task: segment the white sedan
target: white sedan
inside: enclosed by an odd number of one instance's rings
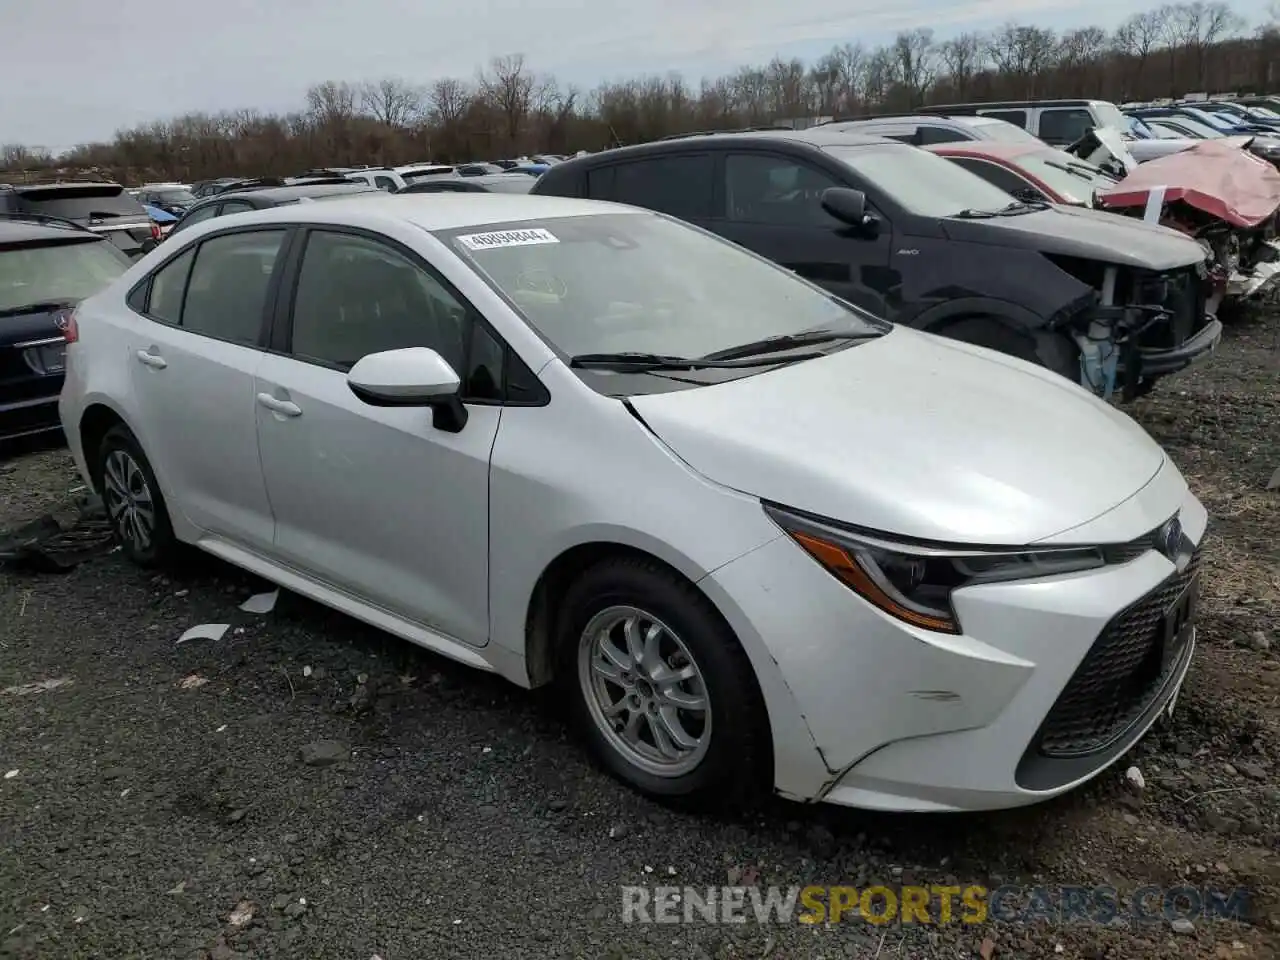
[[[528,687],[560,683],[593,754],[614,774],[646,793],[696,803],[735,803],[771,789],[785,797],[891,810],[965,810],[1023,805],[1064,792],[1116,762],[1172,704],[1191,660],[1204,510],[1160,448],[1128,418],[1064,379],[1010,357],[884,323],[735,245],[660,214],[609,204],[545,197],[473,195],[368,197],[222,217],[179,233],[74,313],[60,417],[82,475],[102,495],[128,558],[157,565],[187,543],[439,653]]]

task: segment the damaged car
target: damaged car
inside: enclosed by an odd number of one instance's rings
[[[1119,182],[1098,194],[1099,206],[1178,230],[1197,240],[1207,254],[1215,287],[1208,307],[1213,312],[1223,299],[1252,299],[1274,290],[1280,272],[1280,242],[1276,241],[1280,207],[1280,173],[1274,166],[1225,139],[1203,141],[1188,151],[1138,167]]]
[[[601,152],[557,165],[539,178],[532,193],[615,201],[661,211],[712,231],[766,257],[880,317],[1038,363],[1106,397],[1140,395],[1160,379],[1210,355],[1221,337],[1221,324],[1204,310],[1208,290],[1205,252],[1195,240],[1170,229],[1101,212],[1020,200],[946,159],[898,141],[843,133],[822,126],[801,131],[780,130],[698,134]]]

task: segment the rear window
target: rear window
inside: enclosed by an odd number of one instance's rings
[[[145,212],[137,199],[131,196],[118,186],[105,186],[89,188],[49,188],[19,192],[20,203],[26,212],[77,220],[85,220],[127,216],[145,217]]]
[[[10,312],[28,305],[52,301],[79,300],[94,294],[125,272],[133,262],[112,244],[101,240],[39,245],[0,247],[0,312]]]

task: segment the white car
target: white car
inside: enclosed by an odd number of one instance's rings
[[[594,753],[612,773],[646,793],[698,803],[734,803],[769,788],[786,797],[892,810],[967,810],[1028,804],[1066,791],[1115,762],[1173,702],[1192,657],[1199,546],[1208,517],[1174,465],[1136,423],[1061,377],[1013,358],[882,322],[729,242],[660,214],[612,204],[558,198],[486,194],[372,197],[230,215],[182,231],[77,310],[70,323],[61,419],[82,475],[102,496],[130,559],[161,564],[181,541],[400,636],[525,687],[559,682]]]

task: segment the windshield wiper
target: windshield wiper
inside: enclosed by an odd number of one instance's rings
[[[831,342],[838,340],[847,340],[870,339],[880,336],[881,332],[865,333],[845,333],[828,329],[817,329],[791,334],[772,336],[710,353],[699,359],[706,360],[731,360],[758,356],[793,349],[797,347]]]
[[[1004,216],[1014,216],[1049,209],[1050,205],[1042,201],[1024,201],[1014,200],[1003,208],[993,211],[987,210],[967,209],[953,215],[958,218],[972,219],[989,218]]]
[[[51,312],[68,308],[74,306],[76,301],[72,300],[51,300],[25,304],[10,308],[0,309],[0,317],[6,317],[32,313]]]
[[[568,366],[581,369],[607,370],[619,372],[643,372],[661,370],[691,370],[709,368],[742,368],[770,364],[787,363],[816,358],[823,355],[819,353],[800,354],[787,357],[782,360],[747,357],[736,359],[692,358],[641,352],[619,352],[615,353],[592,353],[577,355],[570,358]]]
[[[1089,167],[1082,165],[1069,163],[1063,163],[1053,160],[1044,160],[1045,165],[1066,172],[1086,181],[1092,181],[1094,172]]]

